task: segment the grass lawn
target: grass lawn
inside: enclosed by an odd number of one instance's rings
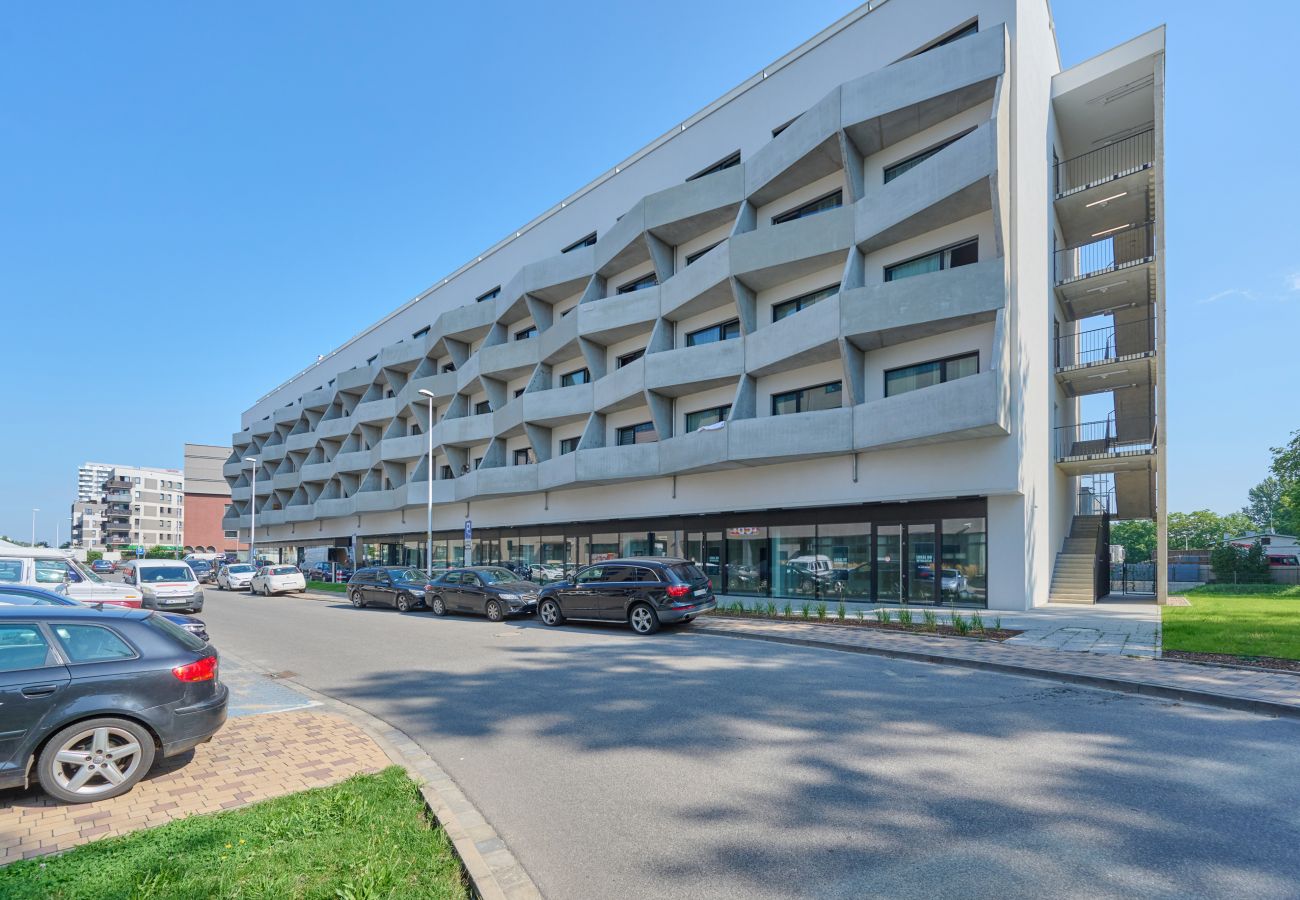
[[[338,583],[314,581],[307,581],[307,590],[331,592],[346,593],[347,583]]]
[[[1191,607],[1161,607],[1164,649],[1206,653],[1219,653],[1250,657],[1270,657],[1300,660],[1300,588],[1283,586],[1260,586],[1246,589],[1212,585],[1187,592]],[[1222,593],[1233,589],[1239,593]]]
[[[16,862],[0,870],[0,895],[8,900],[23,898],[65,900],[116,900],[120,898],[332,898],[465,898],[469,895],[447,836],[429,820],[417,787],[400,768],[392,767],[378,774],[357,776],[335,786],[298,793],[229,812],[197,816],[76,848],[62,855]]]

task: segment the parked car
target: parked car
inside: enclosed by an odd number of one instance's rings
[[[425,603],[425,588],[428,583],[425,573],[419,570],[400,567],[373,567],[359,570],[348,580],[348,596],[351,603],[359,608],[371,605],[390,606],[402,612],[406,612]]]
[[[955,596],[963,599],[969,596],[970,592],[967,577],[956,568],[942,568],[941,573],[941,589],[944,596]]]
[[[98,801],[126,793],[148,773],[157,756],[172,757],[210,739],[225,722],[229,690],[218,679],[218,654],[213,647],[152,611],[48,606],[0,606],[0,735],[0,787],[23,787],[33,772],[43,789],[58,800],[71,803]]]
[[[0,551],[0,584],[22,584],[38,587],[50,587],[66,583],[69,596],[87,603],[101,602],[138,609],[142,605],[143,595],[139,589],[130,585],[108,583],[65,551],[5,545]]]
[[[204,596],[199,582],[189,564],[181,561],[160,559],[138,559],[128,561],[123,570],[124,582],[137,588],[141,593],[143,607],[149,609],[161,609],[197,612],[203,609]]]
[[[538,615],[547,626],[558,626],[568,619],[627,622],[637,634],[653,634],[665,623],[691,621],[695,616],[716,606],[711,582],[701,569],[688,560],[673,558],[634,558],[609,560],[580,569],[572,580],[542,587],[539,597]]]
[[[104,604],[84,604],[66,595],[63,585],[54,590],[24,586],[0,586],[0,605],[27,606],[58,606],[87,607],[99,610],[111,608]],[[194,616],[169,612],[158,613],[206,642],[210,639],[204,621]]]
[[[280,593],[301,592],[306,590],[306,581],[301,571],[294,565],[267,565],[258,569],[251,579],[249,586],[252,593],[260,593],[267,597]]]
[[[92,562],[90,566],[91,570],[97,574],[111,574],[115,568],[111,561],[100,558]]]
[[[316,562],[304,574],[310,580],[328,583],[345,583],[350,579],[353,573],[348,566],[341,564],[332,564],[328,562]]]
[[[188,560],[187,563],[200,583],[207,583],[212,582],[215,578],[215,572],[211,563],[206,560],[201,559]]]
[[[565,573],[562,567],[556,565],[535,563],[528,566],[528,579],[540,584],[559,581],[564,579]]]
[[[221,567],[217,575],[216,584],[219,590],[248,590],[256,570],[251,564],[243,563],[232,563]]]
[[[531,614],[537,608],[538,586],[522,579],[512,571],[500,566],[475,566],[452,569],[435,578],[426,588],[425,603],[435,615],[441,616],[451,612],[461,612],[482,615],[493,621],[502,621],[507,615]]]

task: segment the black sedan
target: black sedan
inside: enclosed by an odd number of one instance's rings
[[[425,589],[428,579],[423,571],[402,567],[372,567],[358,570],[348,581],[348,596],[351,603],[358,608],[374,605],[392,607],[401,612],[406,612],[425,603]]]
[[[689,560],[657,557],[608,560],[579,570],[571,580],[547,586],[540,593],[539,618],[548,626],[560,625],[567,619],[625,622],[638,634],[653,634],[665,623],[688,622],[701,613],[714,608],[716,604],[710,581],[701,569]]]
[[[50,590],[22,585],[5,584],[0,586],[0,605],[25,606],[67,606],[84,607],[99,610],[118,607],[112,605],[99,603],[85,604],[66,595],[61,586],[54,590]],[[193,615],[159,611],[159,614],[205,642],[210,639],[204,621]]]
[[[448,570],[429,584],[425,596],[426,606],[436,615],[442,616],[450,612],[472,613],[485,616],[492,621],[500,621],[509,615],[534,613],[537,604],[538,586],[521,578],[510,570],[497,566],[476,566]]]
[[[154,611],[82,607],[2,605],[0,617],[0,788],[23,787],[33,775],[48,794],[65,803],[98,801],[126,793],[148,773],[157,757],[172,757],[210,739],[225,721],[229,690],[218,679],[218,655],[213,648]]]

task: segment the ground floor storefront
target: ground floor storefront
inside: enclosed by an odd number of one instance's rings
[[[732,595],[773,598],[986,605],[988,577],[987,501],[983,498],[908,503],[855,505],[652,518],[635,518],[515,527],[476,527],[471,521],[461,532],[435,531],[431,560],[435,567],[481,564],[540,565],[552,574],[568,574],[579,566],[621,556],[677,556],[693,560],[713,579],[716,592]],[[422,532],[337,539],[324,551],[333,562],[425,567],[427,537]],[[307,561],[311,555],[305,546],[285,545],[275,548],[259,547],[259,554],[290,562]]]

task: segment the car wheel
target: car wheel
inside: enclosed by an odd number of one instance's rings
[[[410,611],[412,607],[412,598],[408,595],[403,593],[398,595],[395,605],[397,610],[402,613],[405,613]]]
[[[548,598],[542,601],[539,607],[539,617],[544,624],[550,626],[556,626],[561,625],[564,621],[564,617],[557,601]]]
[[[488,619],[494,622],[500,622],[504,617],[500,602],[496,600],[488,600],[485,606],[485,612]]]
[[[39,758],[37,776],[43,789],[58,800],[71,803],[82,803],[106,799],[126,793],[149,771],[155,756],[154,740],[150,733],[135,722],[117,718],[98,718],[74,724],[58,732],[46,745]]]
[[[628,620],[630,625],[635,632],[642,635],[649,635],[658,631],[660,627],[660,622],[655,612],[648,604],[638,603],[630,610]]]
[[[219,582],[217,583],[218,590],[225,591],[227,588]]]
[[[435,596],[431,600],[427,600],[431,611],[436,616],[444,616],[447,612],[445,602],[441,596]]]
[[[353,606],[357,608],[364,608],[365,605],[365,601],[360,591],[352,591],[349,598]]]

